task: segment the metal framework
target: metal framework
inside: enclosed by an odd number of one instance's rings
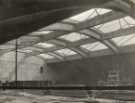
[[[130,1],[131,2],[127,2],[123,0],[114,0],[102,6],[105,8],[111,7],[115,7],[115,9],[113,9],[108,12],[101,14],[100,10],[102,10],[102,8],[97,8],[91,9],[89,10],[94,10],[96,11],[90,12],[89,17],[86,17],[86,19],[82,21],[80,21],[71,17],[48,26],[40,29],[29,34],[25,36],[18,38],[18,50],[23,53],[24,53],[28,56],[26,57],[34,56],[39,57],[46,61],[48,63],[65,61],[66,60],[70,60],[74,59],[91,57],[95,56],[108,55],[114,55],[120,53],[134,52],[135,51],[134,46],[135,43],[132,43],[132,45],[120,46],[113,39],[120,37],[127,36],[133,34],[135,31],[135,23],[130,25],[129,21],[125,21],[126,25],[130,26],[127,28],[118,28],[117,30],[108,32],[104,32],[104,30],[100,30],[100,28],[108,23],[118,20],[120,21],[123,18],[127,17],[127,16],[133,19],[133,22],[135,17],[134,14],[134,2]],[[1,48],[0,54],[2,55],[4,54],[15,50],[14,45],[14,40],[13,40],[1,45],[0,46],[0,50]],[[98,42],[99,45],[103,44],[103,47],[101,48],[95,45],[94,46],[93,48],[91,47],[84,48],[86,44],[90,45]],[[54,57],[53,59],[45,58],[40,55],[41,54],[46,54],[51,56]],[[64,51],[64,56],[60,54],[62,53],[56,52],[61,50],[64,49],[68,49],[70,53],[68,55],[68,51]],[[40,43],[44,44],[44,46],[38,45]],[[13,46],[13,48],[6,49],[11,46]],[[46,47],[50,45],[53,45],[50,47]],[[96,26],[100,26],[97,29]],[[72,37],[72,33],[74,33],[74,37],[73,35]],[[7,47],[5,49],[2,47]],[[32,52],[27,52],[28,50]],[[64,36],[66,37],[61,37]]]

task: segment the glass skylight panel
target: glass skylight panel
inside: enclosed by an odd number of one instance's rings
[[[95,28],[105,33],[108,33],[114,31],[121,29],[120,28],[119,20],[113,20],[115,21],[107,22],[108,23],[98,25],[93,28]]]
[[[105,49],[108,49],[106,48],[108,47],[103,44],[99,42],[94,42],[96,43],[91,43],[82,45],[81,48],[83,48],[90,51],[97,51]]]
[[[63,22],[66,22],[75,24],[79,23],[79,21],[71,19],[64,19]]]
[[[45,59],[54,59],[55,57],[48,54],[40,54],[39,56],[44,58]]]
[[[131,18],[133,17],[127,16],[124,18],[129,25],[135,25],[135,19]]]
[[[69,19],[76,20],[80,22],[86,20],[86,19],[90,19],[98,15],[98,14],[102,15],[100,14],[104,14],[111,11],[107,9],[98,9],[94,8],[96,9],[91,9],[79,14],[69,18]]]
[[[119,19],[108,22],[107,23],[98,25],[93,28],[95,28],[102,31],[102,32],[107,33],[119,30],[120,29],[125,29],[130,27],[135,26],[135,20],[129,16],[126,16],[126,17]]]
[[[120,19],[119,22],[121,26],[122,29],[125,29],[130,27],[135,26],[135,21],[132,17],[128,16],[125,17]]]
[[[45,35],[50,33],[54,31],[45,31],[41,30],[39,31],[33,32],[28,35],[31,35],[36,36],[41,35]]]
[[[130,35],[118,37],[111,39],[119,46],[125,46],[135,44],[135,34],[132,34]]]
[[[18,41],[18,45],[27,45],[25,46],[35,43],[36,40],[37,42],[40,38],[39,37],[27,36],[23,36],[19,38]]]
[[[0,45],[0,49],[4,49],[2,50],[7,49],[14,49],[16,47],[13,45],[8,45],[4,44],[6,45]]]
[[[61,39],[63,39],[71,42],[75,42],[80,40],[83,39],[90,38],[88,36],[78,33],[74,32],[72,33],[58,37]]]
[[[99,8],[99,10],[97,7],[96,12],[99,12],[97,13],[101,15],[107,13],[111,11],[110,9],[105,9],[101,8],[103,9]]]
[[[28,50],[41,52],[44,50],[39,48],[33,47],[28,47],[23,49],[24,50]]]
[[[16,51],[19,51],[17,52],[28,53],[32,53],[32,50],[29,50],[25,49],[27,50],[20,49]]]
[[[44,48],[50,48],[56,46],[54,44],[48,43],[39,43],[35,46],[38,46]]]
[[[44,30],[48,30],[52,31],[55,30],[53,31],[60,30],[70,31],[74,29],[74,26],[69,24],[63,23],[55,23],[53,24],[48,26],[42,29],[44,32]]]
[[[77,53],[69,49],[60,49],[62,50],[58,50],[54,52],[57,53],[62,56],[69,56],[77,54]]]

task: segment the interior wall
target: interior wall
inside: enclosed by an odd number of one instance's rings
[[[40,73],[40,68],[43,67],[45,68],[44,64],[45,65],[43,60],[35,57],[30,57],[25,59],[23,59],[25,60],[21,62],[18,66],[18,79],[21,80],[25,80],[23,81],[28,80],[28,81],[31,80],[42,80],[43,78],[41,71]]]
[[[101,80],[104,81],[106,81],[107,75],[110,70],[117,69],[120,71],[120,77],[121,81],[125,81],[132,82],[134,85],[135,81],[135,75],[134,77],[135,71],[135,53],[131,53],[129,54],[125,54],[110,56],[104,56],[91,58],[76,60],[68,61],[57,63],[47,64],[41,59],[34,57],[30,57],[21,62],[17,62],[21,64],[18,65],[18,79],[21,80],[50,80],[56,83],[69,84],[82,84],[97,85],[97,82]],[[14,71],[15,67],[13,57],[11,60],[12,55],[14,57],[13,55],[10,54],[10,56],[0,58],[0,66],[1,64],[0,71],[0,79],[3,80],[14,80]],[[43,73],[40,72],[40,67],[43,67]],[[22,59],[23,58],[18,59],[21,61]],[[6,57],[10,57],[10,59],[8,58]],[[5,58],[7,59],[2,59]]]
[[[47,66],[44,61],[44,60],[41,59],[33,56],[29,57],[23,53],[18,53],[18,64],[17,66],[18,70],[17,68],[18,72],[18,80],[41,80],[46,79],[46,76],[42,76],[46,73],[45,72],[43,73],[40,72],[40,68],[43,67],[44,71],[46,70]],[[1,56],[0,59],[0,80],[5,81],[10,81],[15,80],[15,62],[16,64],[15,59],[15,52],[9,52],[11,53],[7,53]]]
[[[107,56],[97,57],[84,59],[68,61],[64,62],[58,63],[49,64],[50,70],[49,68],[49,72],[55,82],[56,81],[57,83],[68,84],[84,84],[93,85],[97,85],[98,81],[106,81],[107,76],[109,71],[114,69],[117,70],[118,68],[119,72],[120,80],[124,83],[129,82],[134,84],[135,82],[135,53],[132,53],[128,54],[123,54],[119,55]]]
[[[23,63],[21,64],[20,64],[19,68],[19,72],[18,74],[20,78],[18,79],[21,80],[25,80],[23,81],[27,80],[25,81],[30,80],[34,80],[39,81],[37,80],[42,81],[40,80],[47,81],[45,80],[49,81],[51,80],[52,82],[52,77],[51,79],[52,74],[51,76],[48,72],[50,68],[48,67],[44,60],[34,57],[30,57],[30,58],[25,59]],[[42,71],[41,69],[42,67]]]

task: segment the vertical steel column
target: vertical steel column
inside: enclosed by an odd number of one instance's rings
[[[17,64],[18,60],[18,50],[17,52],[18,48],[18,40],[16,38],[15,43],[15,80],[17,83],[18,77],[17,73],[18,75],[18,62]]]

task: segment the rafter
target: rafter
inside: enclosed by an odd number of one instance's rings
[[[115,45],[115,43],[109,39],[105,40],[99,39],[101,40],[98,40],[104,44],[109,48],[115,53],[119,53],[119,51],[117,45]],[[95,31],[94,29],[95,33],[96,33],[100,35],[101,37],[105,34],[100,31],[98,30]]]
[[[111,40],[104,40],[102,41],[103,43],[104,44],[108,47],[115,53],[119,53],[119,49],[115,43]]]
[[[56,58],[61,61],[65,60],[64,59],[64,58],[56,53],[52,52],[54,53],[50,53],[48,54]]]
[[[70,47],[69,49],[73,50],[74,51],[80,55],[82,57],[87,57],[88,53],[87,53],[84,51],[79,47]]]
[[[100,35],[96,33],[92,30],[88,29],[84,29],[86,30],[79,31],[79,33],[89,36],[90,38],[92,38],[90,37],[95,38],[100,40],[101,39],[101,35]]]

